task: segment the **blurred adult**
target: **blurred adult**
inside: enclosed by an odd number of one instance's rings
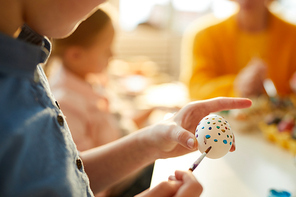
[[[269,78],[273,82],[279,96],[286,96],[292,92],[289,82],[290,78],[296,70],[296,56],[294,55],[296,48],[296,26],[289,23],[277,16],[269,10],[269,5],[272,0],[234,0],[239,6],[238,12],[223,20],[219,20],[211,18],[206,25],[197,23],[190,27],[184,38],[181,69],[182,71],[181,80],[185,82],[188,86],[191,99],[202,99],[220,96],[237,96],[254,97],[265,93],[263,85],[264,79]]]

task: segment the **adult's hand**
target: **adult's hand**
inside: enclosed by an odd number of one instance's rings
[[[253,58],[248,64],[245,68],[243,68],[237,76],[234,82],[234,88],[235,90],[240,96],[247,97],[257,96],[263,93],[264,93],[264,89],[263,82],[266,77],[267,71],[267,67],[265,63],[265,62],[260,59],[256,58]]]

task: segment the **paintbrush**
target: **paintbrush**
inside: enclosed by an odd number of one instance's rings
[[[200,163],[211,149],[212,147],[211,145],[199,158],[195,161],[189,169],[189,170],[193,172],[195,169]]]

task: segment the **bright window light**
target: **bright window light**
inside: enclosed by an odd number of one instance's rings
[[[238,9],[237,4],[228,0],[213,0],[212,9],[214,15],[218,18],[224,18],[230,16],[232,14]]]
[[[177,11],[184,12],[188,12],[205,13],[210,11],[218,18],[223,18],[227,17],[235,12],[238,8],[237,4],[232,1],[228,0],[120,0],[120,22],[122,29],[130,31],[137,27],[137,25],[148,20],[150,16],[152,10],[156,5],[167,6],[168,10],[174,9],[174,12],[169,12],[173,15],[169,17],[172,17]],[[279,1],[275,1],[277,4],[276,8],[278,12],[282,13],[282,15],[290,21],[296,23],[296,13],[295,15],[296,1],[294,0],[281,0]]]
[[[166,4],[170,1],[168,0],[121,0],[120,3],[120,22],[122,26],[123,29],[128,30],[133,30],[138,24],[147,20],[154,5],[162,5]]]
[[[198,12],[203,12],[210,8],[211,2],[211,0],[172,0],[173,7],[177,10],[183,11]]]

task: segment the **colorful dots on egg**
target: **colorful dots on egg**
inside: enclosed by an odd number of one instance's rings
[[[233,144],[233,134],[231,130],[231,128],[227,120],[220,116],[215,114],[210,114],[202,119],[198,125],[196,129],[196,131],[195,135],[198,141],[198,147],[200,152],[203,153],[211,146],[212,146],[211,150],[209,152],[206,156],[209,158],[215,159],[220,158],[227,154],[231,148]]]

